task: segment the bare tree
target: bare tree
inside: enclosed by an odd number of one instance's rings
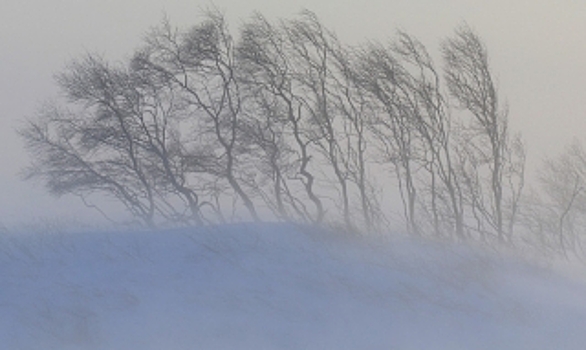
[[[528,214],[524,213],[525,225],[528,221],[534,225],[530,229],[531,239],[539,239],[541,245],[559,250],[567,258],[571,252],[580,256],[583,252],[582,242],[586,233],[583,228],[586,223],[586,218],[583,214],[586,209],[586,153],[578,142],[574,142],[571,146],[567,147],[562,154],[554,158],[549,158],[544,161],[539,173],[540,192],[525,205],[525,210],[534,209]]]
[[[264,118],[256,129],[257,139],[267,151],[269,170],[274,176],[274,191],[277,205],[282,216],[286,210],[283,202],[287,202],[298,218],[318,223],[324,219],[325,211],[322,201],[315,189],[316,176],[313,172],[311,165],[315,162],[311,155],[312,138],[307,129],[306,108],[295,83],[292,57],[290,56],[291,44],[283,26],[274,26],[259,14],[243,26],[240,44],[238,48],[241,77],[253,98],[253,110]],[[314,210],[308,209],[304,199],[296,193],[294,182],[301,182],[307,199],[314,205]],[[278,156],[291,156],[283,165]]]
[[[401,89],[411,96],[408,100],[412,111],[413,124],[421,143],[421,155],[417,160],[426,171],[426,177],[422,183],[422,189],[426,194],[424,204],[426,215],[430,217],[435,235],[443,235],[447,232],[454,232],[461,240],[464,236],[464,213],[462,196],[452,156],[452,118],[446,106],[447,102],[441,90],[440,77],[427,50],[421,42],[404,32],[399,32],[398,38],[392,48],[394,52],[404,69],[402,85]]]
[[[407,88],[411,77],[394,55],[393,50],[378,44],[372,44],[363,55],[361,72],[362,86],[373,97],[373,117],[368,124],[379,143],[378,149],[384,161],[392,165],[394,174],[398,182],[408,231],[412,233],[420,233],[416,207],[418,192],[415,178],[417,169],[416,162],[419,150],[417,144],[419,140],[416,131],[414,114],[418,113],[411,90]]]
[[[339,117],[339,129],[338,143],[343,156],[339,157],[347,174],[347,181],[356,187],[356,195],[360,204],[357,208],[362,215],[360,223],[368,230],[372,229],[380,218],[380,207],[374,192],[374,187],[371,180],[369,171],[371,160],[369,152],[369,139],[373,137],[372,131],[368,126],[373,117],[374,109],[367,91],[363,88],[361,80],[360,63],[362,58],[359,51],[342,45],[335,41],[330,47],[332,62],[330,69],[333,73],[331,79],[330,98],[333,112]]]
[[[333,48],[338,45],[337,40],[334,35],[321,25],[315,14],[305,11],[299,20],[288,21],[286,28],[288,39],[292,46],[290,54],[295,63],[294,68],[295,80],[303,94],[303,104],[307,114],[308,125],[311,127],[309,131],[316,150],[323,158],[333,173],[334,188],[340,193],[340,200],[336,202],[341,204],[342,218],[347,227],[353,226],[350,210],[350,197],[348,185],[348,170],[345,166],[343,158],[347,156],[341,148],[337,126],[339,119],[333,109],[331,98]]]
[[[253,98],[252,109],[257,116],[264,116],[263,120],[256,129],[256,138],[269,152],[265,153],[274,181],[274,193],[279,213],[284,214],[285,202],[297,218],[318,223],[322,222],[325,216],[324,204],[315,189],[316,177],[311,166],[315,163],[311,149],[313,140],[308,131],[306,107],[296,85],[291,54],[292,47],[283,24],[275,27],[259,14],[257,14],[243,26],[240,44],[238,48],[241,76]],[[301,183],[307,200],[313,204],[314,209],[309,209],[305,199],[296,190],[296,183]],[[277,153],[275,142],[279,142]],[[278,157],[289,157],[285,161]]]
[[[476,235],[510,242],[519,207],[524,173],[524,149],[519,137],[509,136],[506,109],[501,108],[482,41],[466,26],[442,44],[445,64],[444,83],[423,43],[401,31],[389,45],[375,43],[358,47],[346,46],[308,10],[295,19],[271,23],[258,14],[241,25],[238,37],[233,37],[221,12],[208,10],[200,23],[185,31],[174,28],[166,21],[145,35],[145,42],[125,64],[112,65],[93,55],[70,65],[58,80],[71,108],[52,106],[20,131],[33,157],[33,164],[26,172],[27,177],[42,179],[53,194],[74,194],[84,197],[98,192],[117,198],[134,216],[150,227],[162,223],[203,224],[245,218],[260,220],[265,213],[279,220],[341,224],[350,229],[378,229],[385,220],[379,203],[383,191],[373,185],[381,165],[386,168],[385,194],[398,188],[407,232],[466,238]],[[568,209],[559,226],[566,233],[573,211]],[[456,101],[461,112],[452,114],[449,101]],[[574,207],[578,194],[567,208]]]
[[[183,99],[192,109],[192,117],[197,119],[194,123],[204,131],[200,136],[205,138],[217,146],[216,155],[216,163],[210,171],[226,180],[255,221],[259,219],[254,203],[242,185],[242,177],[247,176],[243,168],[245,164],[239,156],[238,144],[243,103],[235,65],[234,44],[223,15],[215,11],[208,11],[204,21],[185,33],[180,33],[167,24],[149,34],[146,47],[137,54],[134,59],[135,64],[145,70],[149,70],[162,75],[174,83],[175,88],[181,91]]]
[[[522,180],[513,181],[514,177],[523,178],[524,150],[519,140],[511,140],[508,128],[508,117],[506,109],[501,108],[499,99],[490,68],[487,50],[478,36],[468,26],[463,26],[456,31],[454,38],[447,39],[443,44],[442,48],[445,65],[445,77],[450,94],[457,102],[459,107],[472,115],[470,122],[462,124],[458,151],[460,156],[462,181],[467,187],[468,202],[476,218],[478,231],[483,235],[494,232],[500,242],[511,239],[511,231],[520,191],[524,185]],[[507,209],[511,216],[506,214],[506,202],[514,207]],[[483,176],[484,169],[488,170],[488,176]],[[508,188],[506,184],[511,184],[514,188]]]
[[[169,216],[177,211],[164,200],[168,193],[160,193],[159,180],[152,170],[152,150],[149,146],[149,137],[141,132],[146,128],[155,130],[161,121],[154,113],[137,90],[139,86],[126,69],[111,67],[98,57],[89,56],[83,60],[72,63],[58,79],[61,88],[71,102],[80,107],[74,110],[67,110],[56,106],[44,108],[37,120],[32,121],[20,131],[36,162],[24,172],[28,178],[39,177],[43,179],[50,192],[57,195],[70,194],[85,196],[100,191],[118,198],[131,213],[149,226],[153,226],[157,215]]]

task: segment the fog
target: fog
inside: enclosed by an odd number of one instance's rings
[[[221,0],[213,3],[225,12],[232,25],[237,25],[254,11],[259,11],[269,18],[291,17],[304,8],[314,11],[328,28],[333,29],[344,42],[353,43],[371,39],[383,40],[392,36],[396,29],[401,29],[419,38],[432,50],[462,22],[466,22],[476,30],[486,43],[501,94],[508,102],[512,128],[523,133],[529,154],[528,175],[545,154],[554,154],[574,137],[580,137],[585,127],[586,90],[581,86],[586,77],[586,40],[583,35],[586,30],[586,3],[574,1],[495,1],[489,2],[456,0],[442,1],[392,1],[372,0],[328,2],[322,0],[306,1],[235,1]],[[197,22],[202,9],[212,4],[204,1],[87,1],[61,0],[48,2],[37,0],[24,2],[4,0],[0,13],[0,103],[2,107],[0,135],[0,223],[7,225],[59,218],[63,220],[100,220],[95,212],[86,208],[75,198],[50,198],[40,184],[20,181],[19,170],[29,162],[15,131],[48,100],[59,97],[52,76],[63,69],[67,62],[89,52],[96,52],[111,60],[124,59],[138,46],[144,33],[167,16],[174,25],[184,27]]]
[[[166,18],[180,29],[198,23],[205,8],[213,6],[224,12],[235,34],[239,25],[257,10],[271,20],[294,18],[303,8],[314,12],[326,28],[335,31],[343,43],[353,44],[390,39],[399,29],[421,40],[440,69],[439,43],[466,22],[485,42],[501,99],[508,108],[511,135],[520,132],[528,152],[526,177],[531,185],[542,158],[558,153],[575,138],[582,139],[586,124],[586,90],[582,85],[586,78],[586,3],[574,1],[529,1],[417,0],[279,1],[257,0],[237,1],[85,0],[28,1],[4,0],[0,9],[0,223],[0,280],[5,281],[0,299],[0,342],[16,348],[38,347],[99,349],[140,344],[143,348],[188,347],[198,341],[211,347],[276,348],[380,348],[390,344],[423,348],[580,348],[586,338],[580,328],[586,319],[584,266],[564,259],[562,254],[584,257],[582,228],[586,222],[580,214],[586,197],[577,177],[575,186],[561,186],[559,203],[555,197],[529,208],[533,217],[547,223],[528,242],[522,234],[502,246],[485,239],[484,232],[463,244],[415,237],[435,234],[413,230],[413,236],[379,235],[377,230],[347,225],[333,234],[328,228],[289,224],[237,224],[208,227],[135,231],[120,227],[103,230],[104,217],[74,197],[51,198],[40,182],[23,181],[21,171],[30,161],[17,132],[51,100],[63,101],[54,79],[70,62],[92,52],[111,62],[124,62],[142,42],[146,32]],[[114,220],[128,215],[121,204],[101,198],[100,205]],[[398,211],[385,217],[392,223],[381,231],[403,231],[407,219]],[[60,225],[89,224],[79,234],[61,229]],[[399,201],[401,189],[391,188],[385,200]],[[531,254],[555,258],[526,262]],[[376,181],[392,175],[373,170]],[[332,195],[326,201],[335,210],[337,197]],[[543,268],[546,260],[561,271]],[[565,177],[552,183],[569,185]],[[498,243],[505,243],[498,227]],[[514,256],[504,253],[511,247]]]

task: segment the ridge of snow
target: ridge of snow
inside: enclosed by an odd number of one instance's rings
[[[429,349],[582,349],[586,340],[583,326],[586,322],[586,283],[512,258],[463,246],[403,238],[363,240],[340,236],[335,232],[286,224],[238,224],[213,228],[164,230],[156,232],[124,232],[0,234],[0,344],[7,349]]]

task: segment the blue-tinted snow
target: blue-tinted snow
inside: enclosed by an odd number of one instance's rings
[[[156,232],[126,232],[1,234],[0,242],[0,348],[10,349],[584,349],[586,342],[586,286],[581,280],[568,278],[515,259],[462,246],[404,239],[355,239],[339,233],[287,225],[227,225],[213,229],[187,229]]]

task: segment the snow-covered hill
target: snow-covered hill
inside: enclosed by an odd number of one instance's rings
[[[214,229],[189,229],[155,232],[122,232],[71,234],[0,234],[0,349],[374,349],[584,349],[586,345],[586,285],[580,280],[574,280],[526,263],[461,246],[401,239],[356,239],[321,230],[277,224],[224,226]]]

